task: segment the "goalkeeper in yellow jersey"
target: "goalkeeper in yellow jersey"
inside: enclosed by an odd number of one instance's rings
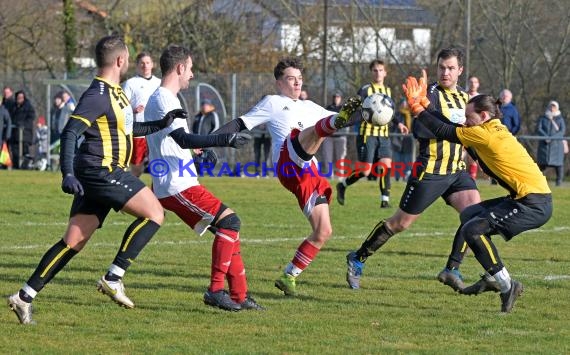
[[[546,179],[526,150],[500,121],[501,113],[498,101],[489,95],[481,95],[471,98],[466,107],[466,119],[465,126],[454,125],[440,118],[438,112],[429,112],[425,109],[429,104],[426,94],[427,75],[423,70],[423,77],[418,81],[412,77],[408,78],[403,88],[417,124],[422,127],[415,132],[423,138],[437,138],[459,143],[470,149],[484,172],[494,179],[509,192],[508,196],[486,200],[465,209],[461,214],[461,227],[455,238],[464,239],[485,271],[481,279],[473,285],[459,291],[464,294],[476,294],[488,291],[500,291],[501,305],[501,312],[511,312],[516,299],[523,291],[523,285],[516,280],[512,280],[498,253],[497,249],[489,236],[499,234],[507,241],[525,231],[540,227],[548,221],[552,214],[552,197]]]

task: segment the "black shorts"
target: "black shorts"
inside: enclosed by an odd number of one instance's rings
[[[371,136],[366,136],[366,142],[364,141],[365,137],[363,136],[357,136],[357,140],[358,158],[360,162],[366,162],[372,164],[378,159],[387,158],[392,158],[392,149],[391,142],[389,137]]]
[[[484,201],[466,208],[461,214],[461,222],[465,223],[473,217],[479,217],[487,219],[493,229],[492,234],[501,234],[508,241],[513,237],[525,231],[537,228],[545,224],[550,218],[552,214],[552,198],[551,194],[529,194],[523,198],[516,200],[509,197],[502,197]]]
[[[462,170],[456,173],[445,175],[437,175],[426,173],[421,174],[416,177],[414,172],[408,180],[406,187],[400,201],[400,209],[406,213],[416,215],[420,214],[436,200],[440,195],[449,205],[448,197],[455,192],[467,190],[477,190],[475,182],[466,171]]]
[[[79,214],[96,215],[99,220],[99,228],[101,227],[105,219],[111,208],[117,211],[121,210],[124,206],[132,197],[146,186],[142,181],[130,173],[120,168],[116,168],[110,172],[109,169],[102,167],[90,167],[75,170],[75,175],[82,185],[84,190],[84,196],[75,195],[70,212],[70,217]]]

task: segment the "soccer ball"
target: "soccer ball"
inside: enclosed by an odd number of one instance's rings
[[[367,97],[366,97],[362,105],[362,116],[363,120],[374,125],[378,126],[382,126],[388,124],[392,119],[394,112],[394,104],[391,98],[385,94],[379,93],[374,93]]]

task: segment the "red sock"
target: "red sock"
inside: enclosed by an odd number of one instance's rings
[[[303,271],[311,262],[316,256],[320,250],[308,241],[304,240],[300,245],[297,250],[292,262],[293,265]]]
[[[469,167],[469,172],[472,178],[475,179],[476,179],[478,170],[478,166],[477,163],[471,163]]]
[[[219,228],[216,233],[212,247],[211,276],[211,281],[209,291],[216,292],[224,289],[226,275],[230,266],[235,243],[239,236],[238,232],[232,230]]]
[[[247,283],[245,269],[243,261],[241,256],[240,243],[239,237],[234,244],[234,247],[230,265],[227,274],[228,283],[231,297],[234,302],[241,303],[245,301],[247,290]]]
[[[333,126],[334,122],[333,116],[330,116],[323,118],[316,122],[315,127],[316,134],[320,137],[327,137],[333,134],[336,130],[337,129]]]

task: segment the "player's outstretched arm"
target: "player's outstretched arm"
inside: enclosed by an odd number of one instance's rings
[[[181,148],[188,149],[216,147],[230,147],[238,149],[249,143],[252,138],[249,134],[237,132],[237,133],[214,134],[206,135],[201,135],[186,133],[184,128],[180,127],[169,134]]]
[[[153,121],[143,122],[134,122],[133,127],[133,137],[145,136],[150,134],[155,133],[171,125],[174,119],[179,118],[186,119],[188,116],[186,111],[182,109],[174,109],[166,114],[162,119]]]
[[[248,130],[245,124],[241,118],[237,118],[232,120],[222,126],[218,129],[212,132],[213,133],[218,134],[235,133],[240,132],[244,130]]]

